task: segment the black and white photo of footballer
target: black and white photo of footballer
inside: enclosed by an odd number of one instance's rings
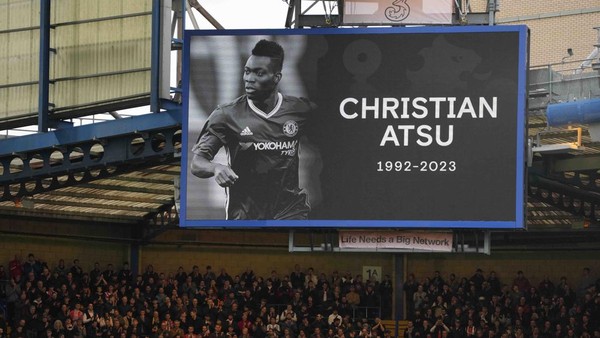
[[[213,178],[219,186],[224,188],[226,196],[225,216],[227,220],[303,220],[308,218],[311,209],[306,190],[300,187],[299,175],[301,143],[306,145],[306,135],[312,115],[316,114],[316,105],[307,99],[279,93],[278,86],[283,76],[284,48],[277,42],[264,39],[256,43],[243,68],[243,86],[245,94],[228,103],[220,104],[210,115],[204,125],[196,143],[192,148],[191,173],[200,178]],[[228,163],[219,163],[214,157],[222,147],[226,150]]]

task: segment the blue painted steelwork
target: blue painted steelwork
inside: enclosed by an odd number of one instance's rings
[[[119,174],[164,163],[173,163],[179,160],[176,156],[181,142],[181,132],[180,127],[181,113],[180,109],[160,113],[150,114],[132,118],[112,121],[19,137],[0,141],[0,148],[3,152],[0,156],[0,165],[5,169],[0,177],[0,202],[24,196],[28,196]]]
[[[41,0],[40,20],[40,56],[38,134],[23,136],[0,140],[0,186],[0,201],[8,200],[90,181],[161,163],[171,163],[178,160],[176,154],[179,150],[181,139],[181,125],[182,117],[180,105],[159,98],[160,38],[161,0],[153,0],[153,10],[151,78],[151,92],[152,114],[76,127],[65,121],[53,120],[50,115],[52,105],[49,101],[49,57],[53,50],[50,46],[50,8],[51,0]],[[66,181],[57,179],[59,175],[68,177]],[[48,133],[49,128],[65,127]],[[161,107],[166,111],[160,112]]]
[[[182,31],[185,31],[186,27],[186,12],[187,14],[186,7],[188,6],[188,2],[186,1],[181,1],[181,8],[182,14],[181,23]],[[183,44],[182,38],[181,41]]]
[[[562,126],[570,124],[587,124],[600,123],[600,98],[583,100],[553,104],[547,105],[547,122],[549,126]]]
[[[159,85],[160,63],[160,40],[161,24],[160,26],[161,18],[161,0],[153,0],[152,21],[152,29],[151,52],[151,83],[150,87],[151,91],[150,110],[153,112],[159,112]]]
[[[357,229],[366,228],[390,228],[425,229],[429,228],[442,229],[458,228],[469,229],[511,229],[520,228],[520,223],[517,227],[514,221],[445,221],[431,220],[405,221],[393,220],[389,221],[385,220],[188,220],[181,226],[190,228],[199,227],[221,227],[234,229],[235,228],[267,228],[271,227],[290,228],[305,228],[309,227],[318,228],[353,228]],[[181,222],[185,220],[180,216]]]
[[[28,152],[49,147],[63,146],[93,140],[101,139],[121,135],[134,133],[141,131],[155,130],[180,125],[182,120],[181,110],[171,110],[159,113],[143,115],[126,119],[121,119],[113,121],[109,121],[54,131],[42,134],[35,134],[0,140],[0,157],[16,153]]]
[[[40,5],[40,32],[39,37],[40,41],[39,48],[39,82],[38,111],[38,132],[47,132],[49,127],[49,87],[50,83],[49,76],[50,39],[50,12],[51,4],[50,0],[41,0]]]
[[[394,286],[394,290],[402,290],[403,286],[403,282],[408,278],[405,274],[405,254],[395,254],[393,259],[394,265],[394,270],[395,274],[392,279],[395,281]],[[405,300],[405,292],[395,292],[393,293],[395,308],[395,320],[397,321],[401,320],[405,318],[404,307],[408,300]],[[396,332],[392,332],[392,337],[399,337],[398,327],[396,324]]]

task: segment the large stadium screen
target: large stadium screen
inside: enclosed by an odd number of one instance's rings
[[[527,28],[523,26],[479,26],[475,27],[447,27],[213,31],[187,31],[185,35],[184,66],[184,110],[180,224],[191,227],[486,228],[524,228],[525,126],[525,100],[527,53]]]

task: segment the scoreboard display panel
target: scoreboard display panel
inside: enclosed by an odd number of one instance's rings
[[[180,224],[187,227],[471,228],[514,229],[524,228],[525,154],[526,125],[525,112],[528,35],[526,26],[475,26],[471,27],[443,27],[277,30],[185,31],[183,92],[184,102]]]

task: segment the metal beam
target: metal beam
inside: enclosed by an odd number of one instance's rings
[[[115,121],[108,121],[87,125],[58,130],[42,134],[35,134],[0,140],[0,157],[17,153],[24,153],[46,148],[62,146],[100,139],[113,137],[145,131],[165,129],[171,127],[180,126],[182,120],[181,110],[172,110],[154,114],[148,114]]]
[[[181,110],[129,118],[58,130],[50,132],[17,137],[0,141],[0,162],[4,173],[0,176],[1,200],[10,200],[20,197],[80,184],[111,176],[162,164],[169,164],[180,159],[175,154],[180,151],[180,128]]]
[[[53,198],[49,195],[45,194],[38,194],[30,201],[36,204],[40,204],[60,206],[67,206],[75,208],[100,209],[112,210],[131,211],[142,212],[146,213],[157,212],[162,205],[160,204],[156,204],[152,207],[150,206],[142,207],[134,205],[130,203],[126,204],[127,203],[117,204],[113,203],[107,204],[104,199],[99,199],[97,195],[90,195],[85,199],[72,197],[70,198],[59,199]]]
[[[46,210],[39,210],[27,208],[20,208],[0,206],[0,210],[3,215],[20,216],[28,218],[45,218],[50,219],[73,220],[117,223],[138,223],[143,219],[138,216],[116,215],[112,215],[104,213],[93,213],[69,211],[57,211],[49,212]]]
[[[219,30],[225,29],[210,13],[199,4],[197,0],[189,0],[189,4],[201,14],[212,25],[217,29],[221,29]]]
[[[185,9],[191,20],[193,28],[197,30],[198,28],[199,30],[199,26],[188,1],[184,0],[181,1],[184,3]],[[185,14],[183,17],[185,21]]]
[[[40,5],[40,22],[39,45],[39,69],[38,102],[38,132],[47,132],[49,128],[49,90],[50,82],[49,77],[50,39],[50,24],[51,0],[41,0]]]
[[[295,0],[294,3],[295,8],[294,11],[294,27],[297,28],[302,28],[302,26],[300,22],[300,20],[302,13],[302,9],[301,11],[302,5],[301,6],[302,0]]]
[[[151,174],[155,173],[166,174],[175,176],[179,176],[180,174],[180,170],[163,170],[153,167],[149,168],[140,170],[140,172],[145,173]]]
[[[102,200],[117,201],[138,202],[164,204],[168,204],[172,202],[172,199],[165,199],[155,198],[147,196],[140,197],[138,192],[137,196],[126,195],[120,194],[116,195],[110,194],[106,194],[102,195]],[[65,196],[83,198],[88,198],[91,196],[97,196],[97,191],[90,188],[86,188],[82,189],[78,186],[78,192],[73,191],[57,190],[47,192],[48,195],[55,196]]]
[[[341,22],[340,15],[330,15],[330,22],[327,22],[325,15],[305,14],[301,13],[297,7],[295,10],[296,17],[293,23],[294,23],[296,28],[309,27],[330,27],[336,23],[340,23],[335,26],[345,26],[345,23]],[[455,17],[453,17],[452,25],[459,25],[463,24],[474,25],[490,25],[490,14],[487,12],[483,13],[466,13],[466,23],[462,23]],[[376,26],[389,25],[389,23],[373,22],[365,22],[357,26],[360,26]],[[301,3],[301,0],[297,0],[296,3]],[[291,9],[288,13],[288,16],[291,12]],[[352,24],[352,26],[356,26],[356,24]]]
[[[310,15],[304,14],[306,15],[298,15],[296,23],[296,28],[309,27],[328,27],[332,26],[332,22],[338,22],[339,19],[337,15],[331,15],[331,19],[331,23],[327,23],[325,15]]]
[[[170,85],[171,77],[171,58],[172,36],[170,26],[172,19],[172,0],[161,0],[161,8],[160,15],[161,19],[160,26],[159,50],[158,87],[159,108],[165,109],[166,107],[162,105],[160,101],[172,100],[170,95],[171,91]],[[183,22],[183,17],[180,21],[179,28],[182,32]],[[181,11],[177,11],[173,21],[176,21],[177,12],[181,13]]]
[[[110,179],[121,181],[130,182],[148,183],[153,184],[173,185],[175,183],[174,182],[173,178],[169,179],[148,178],[137,176],[133,176],[119,175],[121,176],[116,176]]]
[[[0,201],[13,200],[17,200],[24,196],[31,196],[37,194],[50,192],[58,189],[76,186],[78,190],[86,189],[80,187],[80,185],[93,181],[129,172],[145,165],[151,166],[156,165],[160,162],[164,163],[165,158],[157,158],[159,159],[148,158],[137,164],[133,165],[129,163],[122,164],[117,167],[107,167],[102,164],[97,165],[100,169],[92,168],[83,168],[80,164],[71,169],[68,163],[65,165],[67,169],[61,169],[61,171],[38,174],[32,174],[33,177],[22,177],[2,186],[1,192]],[[146,202],[150,199],[155,199],[156,192],[131,192],[138,194],[147,194],[139,202]],[[166,195],[170,196],[166,201],[162,198],[157,199],[156,202],[162,201],[168,204],[172,202],[172,191]],[[93,193],[98,194],[98,189],[90,189]],[[125,197],[131,194],[119,193]],[[89,197],[89,194],[85,194],[81,197]],[[113,190],[112,193],[118,193],[118,191]],[[170,161],[175,160],[171,157]],[[133,196],[130,200],[134,200]]]
[[[552,192],[556,192],[574,198],[584,201],[596,204],[600,204],[600,193],[595,192],[586,190],[551,179],[538,175],[533,174],[529,174],[529,182],[531,186],[539,187],[543,189],[546,189]]]
[[[61,107],[54,110],[52,116],[56,119],[62,120],[74,118],[113,111],[123,110],[136,107],[147,106],[149,103],[149,94],[133,95],[126,99],[115,102],[114,101],[99,101],[89,105],[74,107]],[[37,114],[30,114],[0,121],[0,130],[7,130],[26,126],[37,125]]]
[[[285,26],[287,28],[292,28],[294,13],[295,4],[294,6],[295,0],[289,0],[288,5],[288,9],[286,17]]]
[[[572,158],[566,159],[557,159],[552,162],[551,168],[553,172],[577,171],[592,170],[596,170],[600,169],[600,155],[596,154],[597,155],[588,155],[590,156],[580,155]]]
[[[150,110],[155,113],[159,112],[159,96],[160,54],[161,20],[162,22],[161,13],[161,0],[153,0],[152,19],[151,57],[150,98]]]
[[[571,219],[575,219],[579,218],[579,217],[565,211],[561,211],[561,214],[553,215],[549,215],[545,214],[545,215],[532,216],[528,216],[527,219],[530,220],[560,220]],[[545,212],[550,214],[550,211]]]
[[[466,22],[462,23],[455,17],[453,17],[453,20],[452,24],[455,25],[467,24],[470,25],[490,25],[490,16],[488,12],[483,12],[485,13],[467,13],[466,16]]]
[[[529,196],[539,201],[541,201],[572,214],[581,216],[593,222],[600,222],[600,212],[596,211],[600,209],[600,193],[587,190],[538,175],[531,173],[529,175],[529,187],[528,192]]]
[[[600,173],[596,167],[584,171],[582,166],[577,170],[570,170],[568,175],[563,171],[558,171],[554,169],[554,162],[551,161],[545,162],[538,161],[529,169],[529,174],[534,177],[532,182],[536,182],[535,180],[537,176],[543,177],[553,182],[574,188],[574,193],[590,193],[600,196],[600,185],[596,183],[600,181]],[[571,159],[575,161],[576,157]]]
[[[101,190],[112,190],[129,192],[142,193],[153,194],[166,195],[173,194],[173,185],[171,185],[171,188],[163,188],[163,189],[152,186],[153,187],[137,187],[117,185],[113,185],[103,182],[102,184],[94,183],[88,183],[77,185],[84,188],[89,188]]]

